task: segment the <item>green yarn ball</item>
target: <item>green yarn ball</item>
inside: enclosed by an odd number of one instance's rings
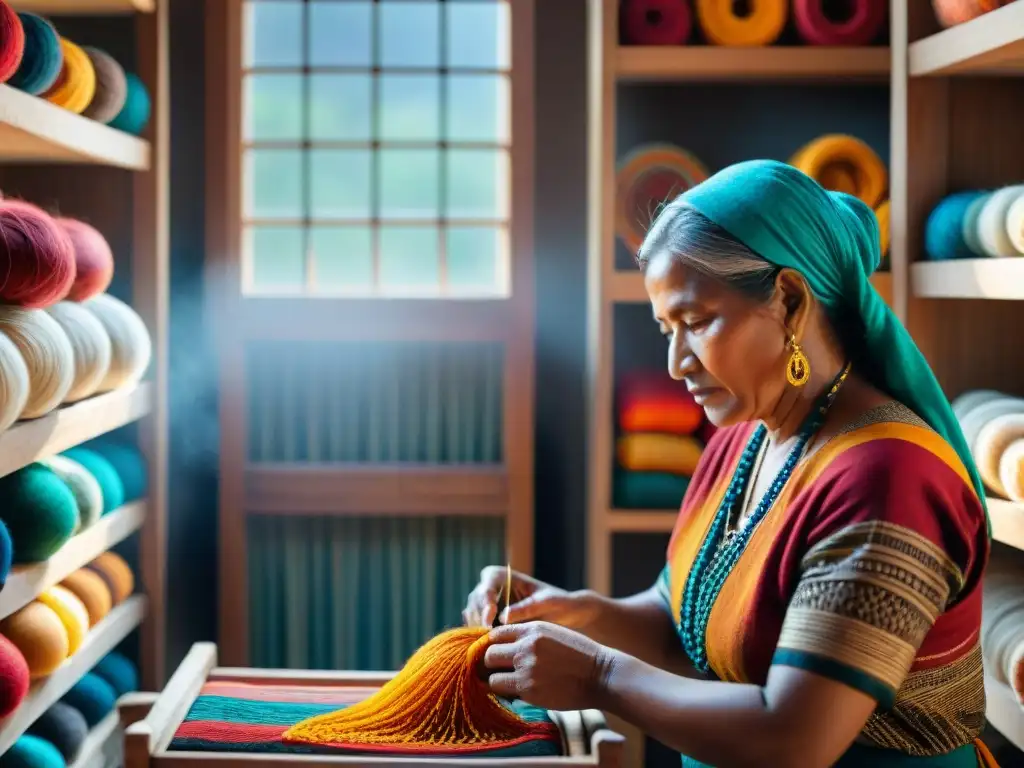
[[[57,747],[40,737],[26,734],[21,736],[0,758],[0,768],[65,768],[66,762]]]
[[[98,481],[103,497],[103,514],[107,514],[123,505],[125,498],[125,489],[117,470],[111,462],[95,450],[81,446],[77,446],[66,451],[62,454],[84,466]]]
[[[91,672],[83,676],[63,697],[62,701],[81,712],[90,728],[94,727],[108,715],[116,707],[117,695],[113,687],[99,676]]]
[[[138,690],[138,675],[135,665],[125,656],[115,651],[109,653],[97,663],[92,672],[106,681],[115,691],[118,697],[130,692]]]
[[[135,74],[128,72],[126,76],[127,93],[124,105],[120,111],[108,124],[111,127],[137,136],[142,134],[150,118],[151,108],[151,102],[148,91],[139,77]]]
[[[59,701],[51,705],[28,729],[27,733],[45,740],[55,746],[66,761],[73,761],[78,754],[89,732],[89,727],[84,717],[79,711],[67,704]]]
[[[34,463],[0,479],[1,515],[13,541],[13,564],[35,563],[48,559],[73,535],[79,523],[78,508],[74,495],[58,475],[40,463]]]
[[[145,497],[147,492],[148,471],[144,457],[140,450],[129,444],[106,438],[100,438],[88,442],[83,446],[95,451],[105,458],[113,465],[121,480],[124,488],[124,499],[125,503],[136,501]]]
[[[103,511],[103,496],[101,487],[95,477],[81,464],[66,456],[57,455],[44,459],[39,462],[55,472],[67,485],[75,497],[79,516],[79,523],[75,533],[83,531],[96,523]]]

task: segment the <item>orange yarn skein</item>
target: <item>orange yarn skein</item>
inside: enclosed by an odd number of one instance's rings
[[[358,746],[363,749],[396,752],[437,752],[470,751],[499,743],[509,745],[532,739],[559,739],[558,729],[553,724],[527,722],[501,704],[478,674],[489,639],[487,628],[465,627],[446,631],[434,637],[413,654],[402,669],[374,694],[359,703],[338,711],[309,718],[294,725],[283,734],[282,741],[338,747]]]

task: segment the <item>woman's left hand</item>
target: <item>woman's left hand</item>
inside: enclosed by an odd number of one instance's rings
[[[596,707],[610,650],[579,633],[552,623],[537,621],[499,626],[489,632],[490,643],[485,652],[484,660],[490,688],[495,695],[519,699],[538,707],[557,710],[576,710]]]

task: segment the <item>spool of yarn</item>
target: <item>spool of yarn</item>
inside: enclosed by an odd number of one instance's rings
[[[1018,413],[1024,413],[1024,399],[1003,395],[983,400],[965,412],[960,420],[961,430],[972,454],[976,456],[978,447],[977,441],[981,431],[988,422],[1005,414]]]
[[[83,221],[68,217],[59,217],[54,220],[68,236],[72,244],[75,267],[75,277],[65,298],[70,301],[81,302],[90,299],[106,291],[112,280],[114,269],[114,257],[109,243],[97,229]]]
[[[119,697],[131,692],[138,690],[139,683],[138,672],[134,664],[126,656],[113,650],[102,658],[97,664],[92,671],[110,684]]]
[[[70,590],[56,585],[40,593],[38,597],[39,601],[54,611],[61,620],[68,635],[68,656],[73,655],[81,646],[88,632],[90,625],[89,615],[85,606]]]
[[[30,682],[30,672],[23,653],[8,639],[0,634],[0,717],[5,717],[15,710],[24,699],[28,691]]]
[[[127,97],[127,83],[125,71],[111,55],[94,47],[83,47],[83,50],[89,58],[95,73],[95,92],[92,100],[83,112],[84,116],[105,124],[113,120],[123,108]]]
[[[58,323],[70,341],[73,353],[73,382],[68,392],[63,399],[63,403],[73,403],[93,395],[106,375],[110,365],[111,355],[111,341],[105,329],[95,315],[80,305],[69,301],[62,301],[44,310]]]
[[[686,42],[692,32],[692,14],[686,0],[625,0],[621,8],[621,22],[624,39],[628,44],[643,45],[681,45]]]
[[[737,47],[742,46],[766,46],[776,42],[786,26],[789,0],[749,0],[746,14],[740,15],[735,8],[733,3],[720,0],[696,0],[696,9],[698,21],[708,42],[713,45]]]
[[[89,616],[90,627],[95,626],[112,610],[113,602],[110,590],[103,578],[93,571],[86,568],[81,568],[67,576],[60,584],[76,595],[85,607]]]
[[[151,360],[152,348],[149,334],[140,316],[124,302],[106,293],[102,293],[83,303],[86,308],[93,312],[103,325],[112,344],[111,364],[97,391],[106,392],[135,383],[142,378]]]
[[[94,525],[102,514],[103,506],[103,495],[99,482],[87,469],[78,462],[66,456],[57,455],[42,459],[38,462],[50,469],[68,486],[75,498],[78,510],[78,524],[74,532],[76,534]]]
[[[25,43],[25,33],[20,19],[17,14],[5,0],[0,0],[0,83],[4,83],[12,77],[20,65],[23,58]]]
[[[30,381],[28,368],[17,346],[4,334],[0,332],[0,432],[6,431],[20,416],[28,402],[30,391]]]
[[[964,191],[952,194],[944,198],[933,208],[926,222],[925,229],[924,248],[927,258],[931,260],[940,260],[970,258],[974,255],[964,238],[965,233],[964,220],[973,203],[984,194],[979,191]]]
[[[981,208],[977,221],[977,236],[983,252],[990,257],[1009,257],[1021,255],[1021,252],[1016,250],[1007,230],[1007,215],[1012,204],[1024,191],[1024,185],[1015,185],[995,190]]]
[[[14,74],[7,80],[7,84],[32,95],[40,95],[49,89],[56,81],[60,74],[63,62],[63,55],[59,35],[53,25],[46,19],[35,14],[22,12],[18,14],[24,34],[24,52],[19,66]]]
[[[1008,497],[1008,492],[1001,481],[1000,472],[1001,460],[1007,448],[1015,441],[1024,439],[1024,408],[1020,412],[1004,413],[991,419],[981,427],[975,440],[973,453],[981,478],[990,491],[1002,497]]]
[[[0,633],[13,643],[23,655],[27,664],[31,678],[36,679],[47,676],[61,666],[68,657],[69,639],[65,628],[58,614],[49,607],[38,601],[34,601],[0,621]]]
[[[57,80],[41,97],[76,114],[81,114],[88,106],[94,97],[96,86],[96,74],[89,56],[76,44],[62,37],[60,41],[63,57],[63,64]]]
[[[0,274],[5,275],[0,285],[0,302],[27,308],[41,308],[52,305],[66,296],[75,278],[75,259],[72,241],[52,217],[40,208],[24,201],[5,199],[0,202]]]
[[[43,310],[4,306],[0,306],[0,330],[18,349],[27,367],[29,382],[29,395],[19,418],[30,419],[45,415],[61,404],[74,383],[74,352],[71,342],[59,324]]]
[[[872,0],[849,0],[844,6],[849,12],[842,18],[832,18],[826,12],[827,0],[793,0],[793,11],[796,29],[799,35],[806,44],[817,46],[866,46],[876,39],[884,26],[889,10],[887,4]]]
[[[13,543],[15,564],[21,564],[45,561],[70,539],[78,525],[78,507],[71,491],[58,475],[40,463],[34,463],[0,478],[0,499],[4,499],[2,513]]]
[[[973,257],[982,257],[986,256],[980,241],[978,231],[978,221],[980,214],[992,193],[983,191],[968,207],[963,218],[963,240]]]
[[[7,752],[0,756],[0,768],[66,768],[66,762],[57,747],[44,739],[32,734],[24,734],[17,739]]]
[[[816,180],[825,188],[854,195],[874,209],[883,199],[888,187],[888,174],[885,165],[874,151],[864,142],[854,137],[841,134],[828,134],[817,138],[805,145],[790,160],[790,164]]]
[[[94,451],[107,460],[114,468],[122,483],[124,503],[136,501],[145,497],[147,492],[147,480],[148,474],[145,459],[141,452],[137,447],[106,437],[102,437],[88,442],[83,446]]]
[[[965,415],[978,406],[990,401],[1005,396],[1000,392],[995,390],[983,389],[969,390],[957,396],[951,403],[954,414],[958,420],[962,421]]]
[[[145,129],[150,117],[151,103],[148,91],[138,76],[133,73],[126,73],[126,96],[124,105],[120,112],[108,123],[109,126],[133,135],[141,135]]]
[[[999,479],[1007,497],[1011,500],[1017,502],[1024,502],[1024,439],[1018,439],[1009,444],[1000,458],[999,469]]]
[[[1007,235],[1014,249],[1024,255],[1024,192],[1022,192],[1012,202],[1007,212],[1006,221],[1006,227]]]
[[[28,728],[27,733],[45,740],[55,746],[65,761],[72,762],[77,756],[89,732],[89,726],[81,712],[68,704],[58,701],[53,704]]]
[[[890,239],[891,205],[890,200],[886,199],[875,209],[875,213],[879,228],[881,253],[883,258],[888,255],[890,248]]]
[[[130,567],[124,559],[115,552],[108,551],[101,554],[86,566],[98,574],[106,583],[112,596],[114,606],[118,605],[125,601],[134,592],[134,575]]]
[[[94,727],[116,707],[117,696],[111,685],[98,676],[90,672],[85,674],[63,697],[62,701],[81,712],[90,728]]]
[[[937,19],[942,26],[948,28],[971,20],[1007,4],[1011,0],[932,0],[932,5]]]
[[[13,564],[13,542],[6,524],[0,519],[0,590],[6,582]]]
[[[66,451],[62,455],[82,465],[94,478],[98,483],[102,496],[102,514],[106,514],[122,506],[125,502],[125,492],[123,483],[114,465],[106,458],[95,450],[82,446],[76,446]]]

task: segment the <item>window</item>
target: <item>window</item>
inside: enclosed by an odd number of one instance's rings
[[[392,298],[506,297],[509,293],[511,156],[511,25],[509,0],[245,0],[243,37],[242,278],[244,294]]]

